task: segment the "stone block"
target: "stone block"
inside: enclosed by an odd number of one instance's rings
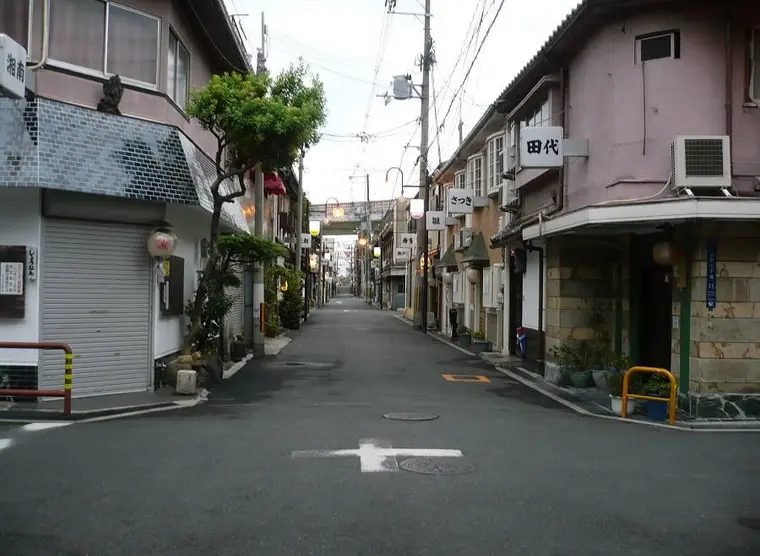
[[[691,416],[697,418],[735,419],[736,420],[760,418],[760,394],[748,393],[722,393],[694,394],[690,392],[688,402],[688,411]]]
[[[757,369],[760,369],[760,360],[726,359],[720,359],[716,358],[706,359],[703,358],[698,360],[697,369],[692,368],[690,376],[699,380],[704,383],[721,383],[744,384],[748,386],[754,384],[756,388],[760,389],[760,374]]]
[[[756,359],[760,360],[760,339],[756,342],[694,342],[696,346],[696,354],[699,358],[706,359]]]
[[[572,277],[573,271],[572,267],[563,266],[565,267],[548,268],[546,273],[547,279],[568,279]]]
[[[749,278],[724,278],[718,277],[716,280],[716,300],[722,302],[745,301],[760,301],[760,280]],[[706,278],[700,277],[692,279],[692,301],[706,301]]]
[[[195,395],[197,391],[196,383],[197,377],[197,372],[193,370],[180,370],[177,374],[177,380],[176,391],[178,394],[189,395]]]
[[[755,319],[729,318],[691,318],[691,338],[695,341],[720,342],[756,342],[760,337],[760,320]]]
[[[752,302],[717,302],[715,309],[709,311],[704,301],[691,302],[691,317],[702,318],[756,318],[755,313],[757,304]]]

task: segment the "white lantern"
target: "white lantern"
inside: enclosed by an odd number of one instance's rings
[[[381,254],[381,248],[379,247],[374,247],[373,250],[373,256],[376,258],[380,258]]]
[[[315,237],[319,235],[320,234],[321,226],[321,222],[318,220],[312,220],[309,224],[309,232],[311,236]]]
[[[442,276],[444,284],[451,284],[453,281],[453,273],[448,271],[449,270],[444,270]]]
[[[410,215],[413,219],[417,220],[421,219],[424,215],[424,199],[411,199],[409,207]]]
[[[166,259],[172,256],[175,252],[177,241],[177,236],[168,229],[162,228],[154,231],[149,237],[147,243],[148,250],[151,256],[158,258]]]
[[[466,277],[468,281],[472,284],[478,284],[481,278],[480,271],[477,267],[469,267],[466,271]]]

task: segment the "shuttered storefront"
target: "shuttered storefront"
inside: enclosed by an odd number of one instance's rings
[[[147,390],[152,382],[151,339],[151,274],[146,242],[149,232],[147,228],[133,225],[87,222],[46,218],[43,223],[42,281],[41,285],[42,341],[70,343],[75,355],[73,396],[82,396]],[[40,379],[43,388],[60,388],[63,382],[62,355],[55,352],[40,352]]]
[[[226,294],[234,297],[234,302],[229,312],[226,317],[227,323],[228,341],[232,341],[239,334],[243,334],[244,297],[242,284],[243,278],[243,271],[235,272],[237,277],[241,282],[240,286],[233,288],[228,288]]]

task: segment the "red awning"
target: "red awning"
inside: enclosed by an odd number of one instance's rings
[[[282,180],[276,172],[271,173],[264,175],[264,187],[265,193],[283,196],[286,196],[287,194],[286,188]]]

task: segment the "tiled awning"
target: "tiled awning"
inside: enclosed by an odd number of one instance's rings
[[[0,187],[35,187],[158,202],[200,206],[210,212],[214,211],[210,186],[216,178],[215,163],[176,127],[128,117],[110,115],[65,103],[39,98],[31,101],[0,98],[0,159],[7,162],[0,170]],[[222,219],[229,225],[242,231],[249,231],[239,202],[226,203],[222,208]],[[227,179],[219,189],[224,193],[233,192],[238,185]]]
[[[490,255],[482,232],[480,232],[474,236],[470,245],[465,252],[464,256],[461,260],[462,263],[469,263],[475,265],[482,265],[484,266],[490,264]]]
[[[516,223],[510,223],[490,238],[491,246],[492,249],[504,248],[511,243],[520,241],[522,238],[521,234],[524,225],[518,222]]]

